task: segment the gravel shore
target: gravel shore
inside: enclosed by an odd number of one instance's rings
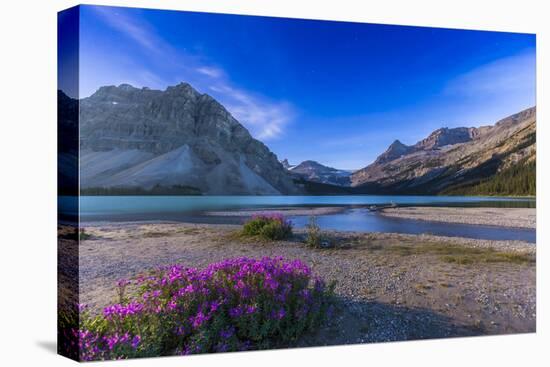
[[[192,267],[203,267],[212,262],[234,257],[282,256],[289,259],[299,258],[311,266],[314,272],[327,280],[336,282],[336,292],[340,301],[334,316],[328,324],[317,333],[301,340],[299,345],[323,345],[477,335],[534,332],[536,323],[535,294],[535,245],[516,241],[485,241],[424,235],[419,236],[398,234],[330,232],[325,235],[330,239],[331,247],[326,249],[309,248],[304,244],[305,234],[299,230],[290,240],[271,242],[244,239],[234,235],[240,226],[172,223],[141,224],[137,223],[116,223],[85,228],[92,237],[80,243],[80,302],[89,304],[92,309],[98,311],[115,299],[115,282],[160,265],[179,263]]]
[[[536,208],[466,208],[444,207],[398,207],[396,208],[387,208],[380,211],[381,215],[391,217],[440,222],[468,224],[489,225],[520,228],[528,228],[532,229],[536,228]]]

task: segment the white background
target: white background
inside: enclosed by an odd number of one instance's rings
[[[0,365],[11,366],[23,364],[31,366],[62,366],[74,363],[55,354],[56,322],[56,11],[78,4],[73,1],[48,0],[34,1],[3,1],[1,12],[0,78],[0,260]],[[548,239],[550,221],[548,215],[548,153],[547,101],[548,71],[550,67],[548,13],[544,8],[545,1],[421,0],[345,1],[264,0],[248,1],[169,0],[161,1],[94,1],[98,4],[324,19],[537,33],[538,196],[538,278],[537,333],[528,335],[486,337],[319,348],[182,357],[115,362],[117,366],[182,366],[227,366],[260,365],[264,366],[327,365],[395,365],[400,364],[430,366],[523,366],[548,365],[549,358]]]

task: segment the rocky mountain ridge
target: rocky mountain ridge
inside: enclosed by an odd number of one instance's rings
[[[296,166],[290,164],[288,160],[288,159],[284,158],[286,159],[284,159],[280,161],[284,168],[287,169],[287,170],[292,168]]]
[[[80,100],[80,142],[81,188],[111,188],[134,187],[145,189],[157,187],[190,186],[205,194],[289,194],[299,192],[291,177],[271,151],[261,142],[253,138],[245,128],[219,103],[209,95],[200,93],[187,83],[180,83],[163,91],[146,88],[136,88],[128,84],[102,87],[91,96]]]
[[[533,107],[498,121],[495,125],[476,128],[443,128],[437,130],[411,147],[396,141],[370,165],[353,173],[351,177],[352,186],[375,192],[402,193],[438,193],[452,188],[475,183],[488,178],[516,164],[525,164],[536,160],[536,108]]]
[[[304,180],[326,184],[341,186],[350,186],[351,182],[350,180],[351,172],[349,171],[341,170],[323,165],[313,160],[302,161],[300,164],[299,164],[288,169],[296,177]]]
[[[73,100],[60,91],[58,95],[58,112],[60,124],[60,167],[80,167],[80,187],[91,192],[104,193],[120,193],[129,188],[161,193],[165,191],[225,195],[267,195],[312,193],[365,194],[437,194],[447,192],[465,192],[463,189],[484,181],[484,187],[495,187],[485,182],[492,177],[501,177],[499,182],[503,182],[515,172],[527,173],[533,183],[536,154],[536,107],[530,108],[505,118],[491,126],[448,128],[440,128],[413,145],[406,145],[396,139],[372,164],[354,172],[336,169],[308,159],[293,167],[286,158],[281,161],[261,142],[253,138],[243,126],[219,103],[209,95],[200,93],[187,83],[180,83],[163,91],[146,88],[136,88],[126,84],[102,87],[91,96],[80,100]],[[75,127],[79,128],[80,138],[78,144],[63,138],[64,134],[75,135]],[[75,154],[79,154],[79,166],[72,163]],[[62,169],[68,173],[76,170]]]

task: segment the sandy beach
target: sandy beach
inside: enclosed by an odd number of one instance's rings
[[[517,241],[491,241],[441,237],[426,235],[407,235],[376,233],[330,232],[326,234],[332,246],[326,249],[309,248],[304,244],[305,233],[297,230],[290,240],[269,242],[245,239],[236,235],[241,226],[173,223],[118,223],[91,226],[84,229],[91,237],[80,243],[80,302],[87,303],[96,313],[115,299],[115,283],[118,279],[132,277],[145,270],[161,265],[180,263],[190,267],[203,267],[212,262],[228,258],[244,256],[258,258],[265,256],[282,256],[288,259],[301,259],[311,266],[314,272],[329,281],[336,281],[336,293],[340,300],[336,314],[327,325],[317,333],[301,340],[299,345],[320,345],[476,335],[535,332],[535,245]]]
[[[445,207],[398,207],[396,208],[387,208],[380,211],[381,215],[391,217],[440,222],[500,226],[507,227],[536,229],[536,208],[467,208]]]

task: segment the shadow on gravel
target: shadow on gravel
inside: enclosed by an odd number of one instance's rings
[[[422,308],[414,308],[371,301],[372,302],[341,299],[338,303],[332,316],[326,325],[319,330],[316,334],[305,337],[300,343],[299,347],[384,342],[445,338],[483,335],[487,333],[482,328],[460,325],[456,325],[451,318],[428,309]]]

